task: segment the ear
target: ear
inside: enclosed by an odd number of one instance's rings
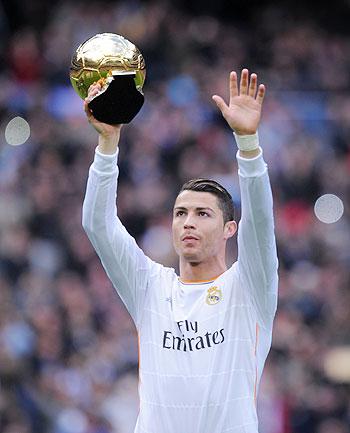
[[[224,239],[227,240],[233,236],[236,233],[237,229],[237,223],[234,221],[229,221],[225,223],[224,230]]]

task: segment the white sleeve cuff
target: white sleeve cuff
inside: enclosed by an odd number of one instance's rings
[[[101,152],[100,152],[97,147],[95,150],[95,154],[93,163],[93,167],[96,171],[107,174],[108,173],[113,173],[117,171],[118,169],[117,164],[119,151],[119,147],[117,150],[114,154],[105,154]]]
[[[267,165],[263,158],[263,152],[260,146],[260,154],[253,158],[244,158],[239,155],[239,149],[237,152],[236,156],[238,164],[238,172],[240,176],[245,177],[257,177],[263,175],[267,170]]]

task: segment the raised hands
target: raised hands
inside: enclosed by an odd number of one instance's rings
[[[265,93],[265,86],[261,83],[258,87],[257,80],[257,75],[253,72],[249,78],[249,73],[248,69],[243,69],[241,74],[239,86],[236,72],[232,71],[229,78],[230,88],[230,94],[229,105],[226,104],[222,97],[213,94],[212,98],[215,102],[222,113],[223,116],[229,125],[237,134],[244,135],[250,135],[256,132],[260,121],[263,101]]]

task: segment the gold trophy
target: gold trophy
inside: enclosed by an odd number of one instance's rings
[[[144,102],[143,86],[146,74],[145,61],[139,49],[132,43],[120,35],[112,33],[101,33],[90,38],[79,46],[72,57],[70,69],[70,78],[72,86],[83,100],[87,97],[89,87],[96,82],[101,83],[101,91],[87,103],[95,118],[100,121],[110,124],[117,124],[128,123],[134,118],[141,108]]]

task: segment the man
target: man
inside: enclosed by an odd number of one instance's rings
[[[83,225],[102,262],[107,273],[131,315],[138,331],[140,347],[140,410],[135,433],[258,433],[256,406],[257,390],[264,363],[271,345],[272,325],[277,303],[277,260],[274,233],[271,191],[266,167],[258,141],[257,131],[266,87],[257,84],[257,75],[243,68],[239,83],[235,72],[230,73],[230,100],[228,105],[217,94],[212,97],[234,133],[239,149],[237,156],[240,181],[242,212],[238,233],[238,260],[228,270],[225,261],[226,241],[235,234],[237,225],[233,218],[232,199],[224,188],[212,181],[194,180],[184,185],[175,202],[172,227],[174,244],[180,263],[180,275],[146,257],[125,229],[116,214],[117,149],[121,126],[106,125],[94,119],[85,101],[85,108],[88,119],[99,133],[99,142],[90,171],[83,209]],[[98,92],[100,86],[95,85],[90,89],[89,98]]]

